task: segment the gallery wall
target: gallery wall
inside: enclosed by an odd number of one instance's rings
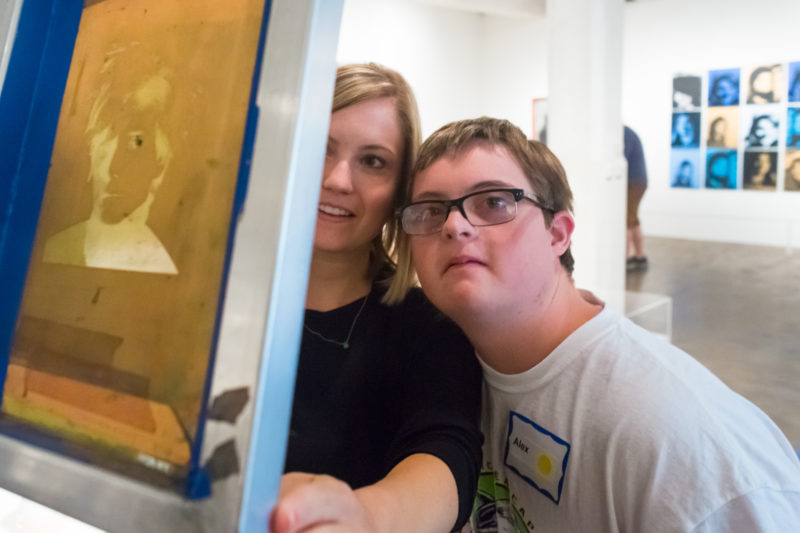
[[[414,90],[420,110],[423,138],[445,123],[482,113],[482,18],[481,14],[404,1],[345,0],[337,59],[339,63],[374,61],[396,69],[404,75]]]
[[[548,91],[547,58],[548,41],[547,34],[547,23],[544,17],[515,18],[495,16],[486,16],[484,20],[484,39],[485,45],[482,65],[484,70],[483,113],[508,119],[518,125],[528,136],[532,138],[532,98],[545,97]]]
[[[418,99],[424,136],[449,121],[482,115],[502,117],[513,121],[530,135],[531,131],[531,94],[544,95],[547,89],[546,64],[546,20],[534,15],[499,16],[440,7],[436,2],[397,0],[345,0],[337,59],[339,63],[375,61],[399,70],[409,81]]]
[[[639,0],[625,5],[622,112],[624,122],[634,128],[642,137],[651,184],[641,206],[644,233],[679,238],[800,247],[800,193],[783,191],[730,190],[724,191],[674,189],[669,187],[672,78],[677,73],[800,61],[800,41],[797,37],[800,3],[796,0],[763,0],[756,4],[747,0]],[[484,114],[507,118],[532,134],[531,99],[547,96],[547,23],[543,17],[512,17],[463,12],[413,2],[346,0],[338,57],[341,62],[376,59],[404,72],[418,95],[425,136],[446,121]]]
[[[650,186],[641,207],[645,234],[684,238],[795,247],[800,247],[800,194],[792,191],[732,190],[689,190],[671,189],[669,180],[672,76],[678,72],[706,73],[710,70],[740,67],[744,70],[755,65],[800,61],[800,42],[797,38],[797,22],[800,18],[800,2],[793,0],[765,0],[756,4],[745,0],[649,0],[628,5],[626,11],[623,68],[623,120],[639,132],[644,144],[650,178]]]
[[[625,5],[622,112],[624,122],[640,133],[644,146],[651,184],[640,208],[645,234],[689,239],[800,247],[800,193],[784,191],[744,191],[676,190],[669,187],[672,79],[674,74],[682,72],[705,72],[714,69],[800,61],[800,42],[797,38],[797,22],[800,18],[800,3],[795,0],[765,0],[756,5],[746,0],[639,0]],[[483,95],[486,112],[509,118],[530,133],[530,102],[526,98],[547,96],[547,25],[544,19],[517,20],[500,17],[487,17],[484,36],[487,52],[493,59],[485,61],[487,85]]]

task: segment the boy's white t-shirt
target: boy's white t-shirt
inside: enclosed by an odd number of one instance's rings
[[[800,531],[800,462],[783,434],[760,409],[733,391],[689,355],[606,308],[572,334],[536,367],[518,375],[502,375],[481,361],[484,369],[483,428],[485,437],[484,460],[475,509],[467,530],[481,532],[709,532]]]

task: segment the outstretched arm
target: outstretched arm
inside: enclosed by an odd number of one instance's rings
[[[347,484],[330,476],[299,473],[290,473],[283,476],[280,494],[270,518],[270,533],[390,533],[397,532],[444,533],[452,530],[458,513],[458,497],[455,479],[446,464],[435,456],[427,454],[414,454],[401,461],[379,482],[353,491]]]

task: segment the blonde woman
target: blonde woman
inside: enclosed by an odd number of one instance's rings
[[[374,64],[343,66],[338,71],[320,196],[286,466],[281,495],[270,520],[272,533],[303,531],[382,531],[447,532],[464,523],[471,509],[480,461],[480,435],[477,426],[481,374],[469,344],[458,329],[434,309],[417,288],[405,295],[410,273],[398,274],[391,256],[398,229],[393,213],[412,168],[420,137],[416,104],[409,86],[398,73]]]

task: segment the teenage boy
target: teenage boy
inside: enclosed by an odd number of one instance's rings
[[[523,133],[507,121],[484,118],[447,124],[423,143],[401,219],[409,241],[400,244],[401,272],[411,255],[420,283],[432,302],[461,326],[474,345],[484,371],[484,461],[471,527],[474,532],[568,531],[573,532],[776,532],[800,531],[800,463],[783,434],[761,410],[731,390],[688,354],[646,332],[573,284],[571,193],[562,165],[544,145],[527,141]]]

